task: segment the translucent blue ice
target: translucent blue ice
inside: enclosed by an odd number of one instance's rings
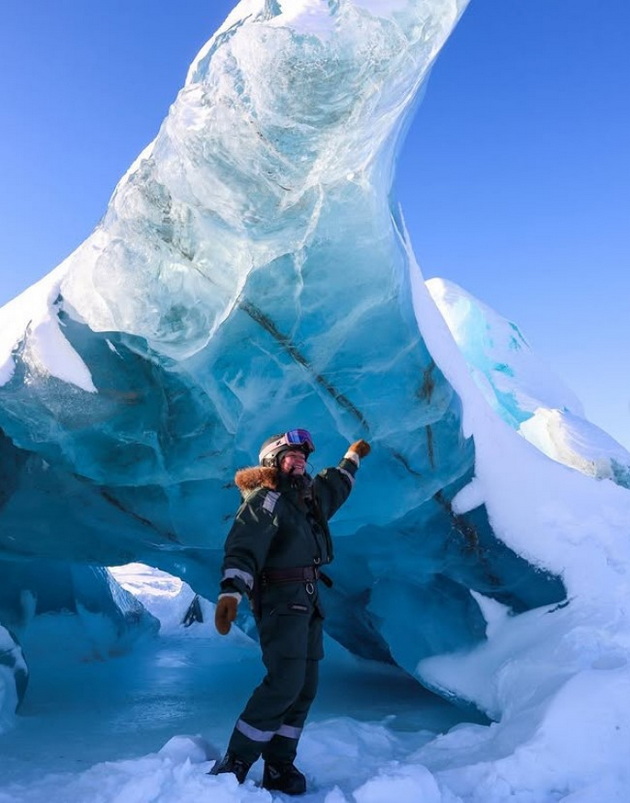
[[[47,312],[24,316],[0,388],[0,467],[5,479],[0,492],[0,545],[7,573],[13,561],[54,561],[102,566],[140,560],[184,577],[202,595],[215,598],[222,545],[239,498],[233,483],[234,469],[255,462],[259,444],[271,433],[295,426],[309,427],[316,440],[313,469],[336,463],[351,440],[366,437],[374,446],[350,500],[333,523],[338,545],[328,603],[330,632],[361,655],[395,661],[412,672],[422,657],[471,645],[484,638],[485,621],[470,589],[495,597],[519,611],[564,597],[563,584],[508,550],[493,535],[484,508],[456,516],[449,502],[473,474],[474,444],[461,433],[461,404],[420,338],[410,298],[407,255],[400,243],[400,216],[391,194],[395,156],[405,124],[436,56],[466,4],[465,0],[419,0],[373,3],[338,0],[315,19],[289,19],[275,2],[241,5],[198,56],[155,141],[138,158],[117,187],[101,224],[45,286]],[[53,333],[68,351],[65,363],[46,346]],[[93,599],[114,623],[118,615],[98,590]]]

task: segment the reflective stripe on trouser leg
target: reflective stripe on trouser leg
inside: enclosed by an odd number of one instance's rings
[[[246,727],[235,727],[227,749],[247,761],[253,762],[262,754],[289,756],[294,756],[298,741],[292,735],[299,735],[317,688],[317,658],[321,658],[322,621],[316,612],[276,614],[268,601],[258,622],[263,661],[268,673],[252,694],[239,719]],[[270,732],[274,735],[270,741],[263,741],[259,738],[250,738],[249,734],[266,734]],[[296,730],[290,731],[292,737],[276,735],[283,725]],[[267,592],[267,597],[272,597],[274,588]]]
[[[277,663],[274,671],[267,674],[260,685],[255,689],[237,723],[227,750],[248,761],[255,761],[284,724],[285,714],[290,711],[302,692],[306,675],[306,664],[315,662],[294,658],[284,658]],[[294,727],[300,727],[302,723],[295,723]]]
[[[317,691],[319,662],[315,660],[308,660],[306,668],[305,682],[300,694],[295,702],[285,714],[283,723],[272,740],[265,744],[262,749],[263,758],[267,761],[281,763],[294,761],[296,756],[298,741],[301,735],[303,726]]]
[[[292,739],[298,740],[302,732],[302,728],[299,728],[283,724],[278,730],[275,735],[282,736]]]
[[[257,728],[249,724],[246,720],[239,718],[232,732],[228,746],[228,751],[246,762],[253,763],[258,759],[267,745],[275,736],[275,731],[268,731]]]
[[[284,760],[292,761],[295,756],[297,742],[303,729],[286,725],[281,725],[277,732],[259,730],[240,718],[236,724],[227,750],[247,761],[254,762],[262,754],[267,754],[267,745],[272,742],[280,744],[276,754]]]
[[[247,761],[255,761],[265,750],[283,724],[286,712],[290,710],[299,697],[304,685],[306,673],[306,664],[312,662],[300,659],[280,658],[252,694],[235,727],[227,749]],[[295,724],[300,728],[300,723]]]
[[[277,733],[273,731],[262,731],[250,725],[240,718],[236,724],[235,728],[249,739],[256,742],[265,743],[269,742]]]

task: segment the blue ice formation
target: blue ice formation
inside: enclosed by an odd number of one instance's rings
[[[498,416],[549,457],[597,479],[609,479],[626,488],[630,488],[630,453],[609,435],[585,418],[581,403],[548,366],[533,353],[519,328],[454,283],[443,279],[431,279],[426,284],[468,366],[472,376],[488,404]]]
[[[402,246],[400,217],[391,194],[395,158],[405,127],[438,52],[463,11],[467,0],[348,0],[320,4],[318,13],[292,16],[270,0],[240,4],[198,55],[155,141],[137,159],[117,187],[99,227],[62,265],[0,312],[5,352],[0,355],[0,571],[21,584],[0,606],[0,622],[22,621],[25,634],[34,619],[23,618],[23,591],[38,603],[53,586],[57,610],[78,609],[81,598],[74,582],[81,567],[99,567],[139,560],[181,576],[203,595],[214,599],[222,545],[239,498],[232,481],[235,469],[255,462],[258,445],[271,433],[297,425],[310,427],[316,439],[315,469],[337,461],[349,441],[365,436],[374,446],[351,499],[334,522],[338,551],[328,603],[330,633],[359,654],[396,662],[413,673],[420,658],[468,646],[484,639],[485,619],[469,589],[497,599],[519,611],[564,598],[563,582],[511,551],[494,536],[484,507],[456,514],[450,500],[474,475],[475,444],[461,432],[461,403],[420,338],[410,298],[408,253]],[[143,615],[124,616],[98,570],[80,580],[92,610],[101,610],[118,635],[134,622],[143,631]]]
[[[117,583],[108,570],[103,567],[72,562],[65,553],[62,560],[1,561],[3,582],[0,591],[0,610],[4,624],[33,651],[36,647],[28,637],[29,626],[36,617],[72,617],[72,628],[76,631],[75,642],[85,660],[92,657],[100,659],[121,652],[140,635],[157,631],[159,623],[140,603],[136,598]]]

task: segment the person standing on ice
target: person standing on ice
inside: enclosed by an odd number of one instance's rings
[[[332,584],[320,568],[332,561],[333,551],[328,521],[349,496],[361,458],[369,455],[370,445],[362,439],[353,443],[337,466],[325,469],[313,478],[306,473],[306,460],[315,449],[310,433],[303,429],[295,429],[268,438],[261,446],[258,466],[237,471],[235,481],[244,498],[226,540],[220,593],[215,612],[215,626],[221,635],[229,632],[243,594],[249,597],[259,634],[266,676],[253,693],[234,727],[225,756],[213,766],[209,774],[233,773],[242,784],[252,764],[262,755],[265,762],[262,787],[294,795],[306,792],[306,778],[294,765],[298,741],[318,684],[318,662],[323,656],[322,609],[318,593],[318,581]]]

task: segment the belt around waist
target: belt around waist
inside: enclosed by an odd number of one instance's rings
[[[301,567],[278,569],[265,569],[261,574],[261,580],[263,584],[271,585],[292,582],[314,582],[321,579],[327,587],[332,587],[332,580],[316,566],[308,566],[306,567]]]

